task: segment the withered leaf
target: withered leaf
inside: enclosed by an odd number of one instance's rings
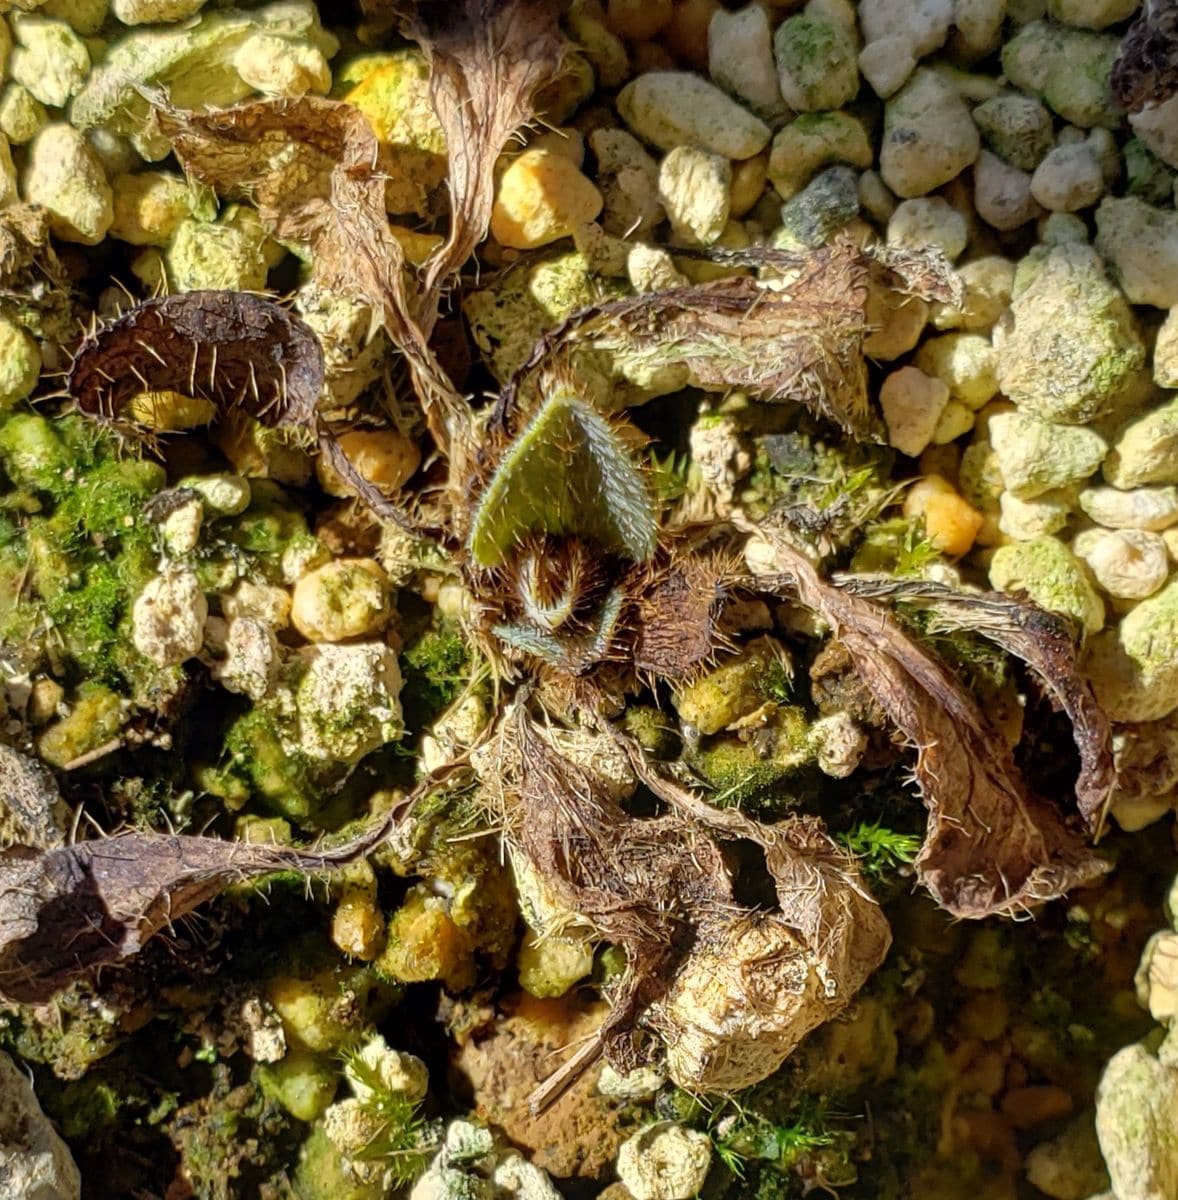
[[[315,871],[354,859],[362,850],[350,845],[324,854],[202,837],[130,833],[39,853],[25,846],[0,851],[0,996],[19,1003],[42,1003],[78,976],[135,955],[148,940],[234,883],[277,870]]]
[[[349,104],[313,97],[292,101],[259,101],[210,112],[183,112],[158,101],[156,118],[186,170],[225,196],[249,199],[257,208],[262,221],[278,240],[304,244],[311,248],[314,277],[325,289],[365,301],[406,358],[436,443],[445,454],[451,450],[452,438],[465,436],[469,413],[434,357],[417,318],[418,304],[409,291],[403,251],[389,229],[384,200],[383,152],[363,114]]]
[[[323,352],[312,329],[280,305],[256,294],[232,291],[195,291],[147,300],[120,317],[96,329],[80,346],[69,369],[67,388],[83,413],[112,421],[119,420],[127,403],[142,391],[171,390],[211,400],[227,411],[236,407],[268,425],[311,428],[324,375]]]
[[[493,202],[496,161],[511,139],[533,116],[531,101],[536,91],[558,73],[568,48],[557,23],[558,5],[552,0],[438,0],[406,7],[416,8],[405,29],[421,46],[430,62],[430,94],[446,139],[451,210],[449,237],[425,266],[421,320],[427,332],[432,329],[442,286],[466,264],[488,229]]]
[[[635,296],[580,310],[544,336],[500,396],[492,421],[506,425],[523,389],[561,348],[585,346],[623,356],[628,365],[642,370],[677,362],[686,368],[691,384],[710,390],[744,389],[762,401],[803,403],[860,439],[879,440],[882,427],[868,400],[862,342],[867,329],[868,259],[850,242],[840,241],[807,255],[793,255],[762,247],[742,252],[724,252],[722,258],[771,266],[785,278],[771,285],[744,276]]]
[[[71,284],[54,250],[50,236],[48,211],[40,205],[14,203],[0,212],[0,307],[39,336],[66,338],[72,324]]]
[[[735,578],[735,573],[713,556],[697,553],[673,558],[645,580],[637,581],[637,626],[634,639],[633,659],[636,669],[665,680],[678,681],[700,672],[728,644],[718,627],[718,621],[727,593],[726,581]]]
[[[811,1029],[840,1012],[886,953],[889,937],[886,921],[859,883],[853,862],[810,820],[797,819],[768,828],[734,810],[714,810],[688,788],[650,769],[637,745],[610,728],[608,735],[624,748],[640,778],[670,805],[664,816],[636,820],[611,798],[592,772],[564,757],[518,704],[501,725],[499,771],[504,785],[507,838],[563,909],[578,916],[627,952],[627,971],[611,994],[611,1010],[600,1032],[602,1048],[617,1068],[627,1070],[639,1061],[633,1036],[640,1028],[654,1033],[666,1044],[669,1074],[679,1085],[702,1091],[734,1090],[768,1077]],[[777,911],[753,911],[736,902],[721,842],[748,839],[761,846],[780,901]],[[543,1090],[543,1099],[586,1060],[580,1056]]]
[[[1139,112],[1148,106],[1162,103],[1178,91],[1178,5],[1172,0],[1145,0],[1141,12],[1124,36],[1119,54],[1113,65],[1110,77],[1111,90],[1117,103],[1129,112]]]
[[[803,605],[820,614],[850,655],[862,681],[899,731],[916,750],[915,775],[928,811],[928,830],[915,866],[920,879],[941,906],[957,916],[975,918],[997,913],[1016,913],[1098,878],[1108,867],[1066,825],[1059,809],[1027,794],[1006,742],[995,732],[973,698],[942,662],[908,636],[886,607],[823,580],[811,563],[771,530],[758,531],[771,541],[788,587]],[[770,578],[757,577],[764,590],[775,590]]]
[[[1017,601],[998,593],[966,593],[933,582],[864,576],[836,577],[838,585],[857,595],[917,603],[933,611],[936,628],[967,630],[983,635],[1026,664],[1054,702],[1069,717],[1081,762],[1075,789],[1078,810],[1093,833],[1099,833],[1115,781],[1111,728],[1108,718],[1096,700],[1091,687],[1078,668],[1078,640],[1076,627],[1063,616],[1045,611],[1029,601]]]
[[[132,832],[42,851],[24,845],[0,850],[0,997],[19,1003],[43,1003],[80,975],[121,962],[139,952],[146,942],[235,883],[283,869],[311,873],[353,862],[388,839],[406,812],[462,766],[457,759],[432,771],[413,791],[358,836],[331,848],[317,851],[196,836]]]

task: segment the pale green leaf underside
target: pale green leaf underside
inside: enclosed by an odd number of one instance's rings
[[[557,391],[547,399],[504,456],[476,506],[469,544],[476,565],[490,568],[503,562],[510,549],[530,533],[574,534],[596,541],[603,549],[643,562],[655,551],[657,522],[648,487],[625,446],[606,420],[589,405],[567,391]]]

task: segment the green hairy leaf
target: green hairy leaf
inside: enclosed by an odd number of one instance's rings
[[[510,549],[530,533],[575,534],[595,541],[604,549],[640,562],[649,559],[655,551],[657,523],[650,493],[623,440],[600,414],[572,393],[560,389],[551,394],[505,454],[476,506],[470,539],[470,551],[477,566],[492,567],[502,563]]]

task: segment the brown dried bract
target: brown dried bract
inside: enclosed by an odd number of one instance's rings
[[[774,545],[784,580],[777,586],[763,576],[757,581],[768,590],[792,591],[803,605],[822,615],[850,655],[863,682],[905,739],[916,749],[915,773],[929,816],[927,835],[915,865],[919,877],[940,905],[957,916],[974,918],[1021,911],[1096,879],[1108,868],[1065,824],[1060,810],[1027,794],[1006,742],[994,731],[975,701],[943,663],[910,638],[884,606],[824,581],[809,562],[780,537],[761,531]]]
[[[17,1003],[43,1003],[79,975],[135,955],[149,939],[234,883],[281,869],[314,871],[352,860],[364,851],[351,846],[325,854],[211,838],[130,833],[41,852],[18,846],[0,852],[0,996]]]
[[[951,270],[926,255],[864,252],[845,238],[803,256],[757,246],[744,250],[695,250],[690,255],[731,265],[754,266],[773,273],[770,283],[743,276],[640,295],[580,310],[544,336],[500,396],[492,421],[501,428],[509,423],[517,401],[560,350],[586,346],[623,356],[628,365],[641,369],[682,363],[692,385],[711,390],[745,389],[752,396],[768,402],[801,402],[861,440],[882,440],[882,425],[870,402],[862,343],[865,335],[869,269],[877,258],[902,289],[931,297],[955,295]]]
[[[644,1027],[666,1045],[669,1074],[679,1085],[702,1091],[738,1089],[768,1077],[811,1029],[839,1013],[883,958],[890,940],[885,919],[860,885],[853,862],[810,820],[797,819],[767,827],[736,811],[713,809],[689,788],[653,770],[634,744],[607,725],[602,726],[625,750],[637,775],[668,805],[665,815],[640,820],[630,816],[589,771],[564,758],[519,704],[500,726],[497,765],[502,785],[506,837],[564,910],[573,913],[627,953],[627,969],[611,996],[611,1010],[600,1031],[601,1048],[620,1071],[641,1061],[633,1033]],[[734,898],[732,876],[720,844],[747,839],[762,848],[780,905],[774,912],[748,909]],[[578,1055],[561,1073],[570,1076],[586,1065],[590,1055]],[[563,1080],[560,1076],[543,1091],[548,1097]]]
[[[1141,13],[1124,37],[1119,55],[1113,65],[1110,77],[1110,86],[1116,102],[1129,112],[1138,112],[1150,105],[1161,103],[1178,92],[1178,4],[1173,0],[1146,0]]]
[[[277,303],[255,294],[230,291],[196,291],[148,300],[92,333],[77,350],[68,375],[68,390],[83,412],[112,422],[120,419],[127,403],[144,390],[173,390],[214,401],[223,411],[239,409],[268,425],[311,428],[324,376],[323,352],[311,328]]]
[[[532,96],[558,73],[568,48],[557,22],[558,5],[552,0],[437,0],[416,5],[416,14],[406,22],[406,32],[419,43],[429,59],[431,98],[446,138],[452,219],[448,239],[425,266],[421,319],[426,330],[432,329],[442,288],[466,264],[488,229],[494,196],[496,161],[515,134],[533,117]]]
[[[1075,789],[1078,810],[1091,831],[1099,834],[1115,781],[1111,726],[1078,666],[1078,630],[1066,618],[1046,611],[1027,601],[1016,601],[997,593],[964,593],[936,583],[849,576],[835,582],[858,595],[917,603],[933,610],[936,626],[951,630],[970,630],[989,639],[1026,664],[1054,702],[1070,719],[1081,766]]]

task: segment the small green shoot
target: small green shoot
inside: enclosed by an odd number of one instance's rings
[[[898,868],[912,863],[920,849],[922,839],[917,835],[903,834],[887,828],[876,822],[861,822],[845,833],[837,835],[837,839],[858,861],[860,871],[869,876],[878,878],[894,872]]]
[[[388,1168],[398,1186],[408,1186],[423,1173],[440,1143],[442,1122],[422,1117],[419,1103],[403,1093],[389,1089],[378,1067],[364,1059],[357,1045],[343,1052],[345,1072],[359,1087],[361,1104],[365,1112],[379,1124],[376,1131],[356,1157],[366,1161],[378,1161]]]
[[[691,463],[688,455],[670,451],[662,460],[653,452],[650,457],[649,476],[653,493],[659,503],[668,504],[680,498],[687,490]]]

